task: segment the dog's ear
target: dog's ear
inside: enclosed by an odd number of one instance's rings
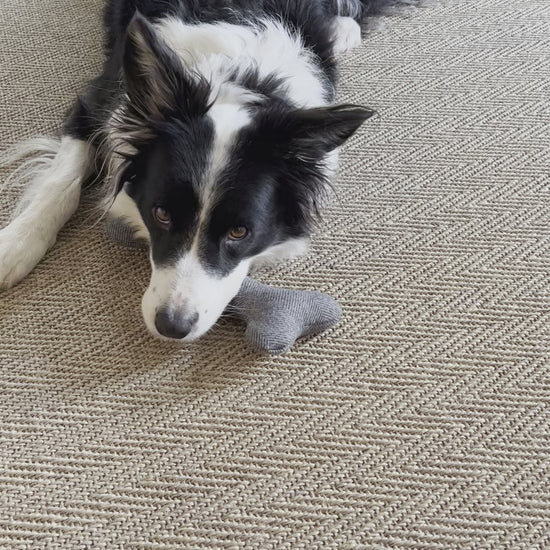
[[[369,118],[374,115],[375,111],[356,105],[345,104],[319,108],[301,109],[293,112],[290,116],[290,120],[286,130],[290,132],[288,138],[291,149],[310,158],[319,158],[340,146],[355,133],[358,128]]]
[[[286,224],[293,231],[300,231],[305,227],[311,227],[319,219],[321,207],[325,200],[330,187],[326,172],[318,163],[329,153],[343,144],[360,127],[362,123],[373,115],[374,111],[355,105],[339,105],[319,108],[290,110],[286,107],[268,109],[258,118],[254,136],[246,141],[252,149],[252,155],[256,160],[261,159],[268,166],[278,166],[278,197],[281,212]]]
[[[137,11],[128,26],[123,57],[123,68],[127,94],[137,113],[146,118],[159,119],[169,111],[185,111],[189,114],[196,114],[197,111],[204,112],[208,109],[209,88],[207,84],[194,80],[185,70],[181,62],[174,53],[161,39],[153,26],[146,18]]]

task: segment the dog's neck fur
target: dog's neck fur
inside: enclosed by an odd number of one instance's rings
[[[275,75],[283,80],[287,97],[301,107],[311,107],[327,105],[327,91],[323,86],[323,77],[309,50],[304,47],[298,34],[293,36],[285,26],[268,19],[259,22],[255,25],[237,25],[223,22],[197,25],[187,24],[173,17],[168,17],[158,22],[155,26],[160,36],[180,59],[185,67],[200,74],[212,84],[212,101],[225,101],[230,98],[237,100],[235,86],[251,71],[257,71],[260,79],[265,79]],[[240,92],[245,100],[250,100],[249,95],[255,92],[242,85]]]

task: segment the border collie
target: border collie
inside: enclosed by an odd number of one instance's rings
[[[415,3],[405,0],[109,0],[105,13],[106,57],[102,74],[89,83],[67,117],[60,138],[40,138],[20,147],[18,155],[35,154],[22,168],[29,185],[10,224],[0,231],[0,286],[12,287],[30,272],[56,240],[56,235],[78,207],[82,184],[93,174],[102,183],[102,197],[110,216],[121,218],[150,243],[151,279],[142,301],[143,318],[150,332],[158,337],[189,341],[199,338],[216,322],[252,268],[274,259],[290,258],[305,251],[307,239],[327,195],[336,166],[338,149],[373,112],[356,105],[335,105],[336,55],[360,43],[362,21],[394,5]]]

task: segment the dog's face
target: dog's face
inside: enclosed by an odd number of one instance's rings
[[[297,109],[277,94],[254,93],[235,83],[230,86],[230,93],[215,95],[209,82],[191,76],[172,51],[168,49],[145,20],[138,15],[130,24],[124,58],[124,69],[128,101],[119,122],[119,133],[134,149],[122,180],[126,182],[126,191],[135,202],[150,236],[152,272],[150,284],[143,298],[143,313],[146,324],[153,334],[189,342],[204,334],[217,320],[239,289],[253,261],[275,247],[279,250],[306,236],[318,212],[319,201],[327,191],[330,156],[373,112],[355,106]]]

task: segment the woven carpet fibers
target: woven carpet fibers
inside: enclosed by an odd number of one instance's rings
[[[331,332],[298,344],[289,354],[274,358],[255,355],[244,347],[242,325],[225,320],[203,340],[184,349],[149,338],[140,317],[140,299],[148,278],[147,261],[139,251],[121,250],[107,242],[100,227],[93,224],[87,201],[39,267],[21,285],[0,295],[0,547],[10,549],[429,549],[541,549],[550,547],[549,414],[550,131],[550,2],[543,0],[442,0],[413,14],[384,20],[342,64],[341,100],[365,103],[379,111],[344,150],[337,196],[305,259],[262,272],[261,279],[275,284],[330,292],[342,302],[345,319]],[[82,83],[96,72],[100,62],[100,0],[0,0],[0,143],[2,147],[34,134],[54,131]],[[0,195],[0,223],[6,222],[21,190],[8,184]]]

